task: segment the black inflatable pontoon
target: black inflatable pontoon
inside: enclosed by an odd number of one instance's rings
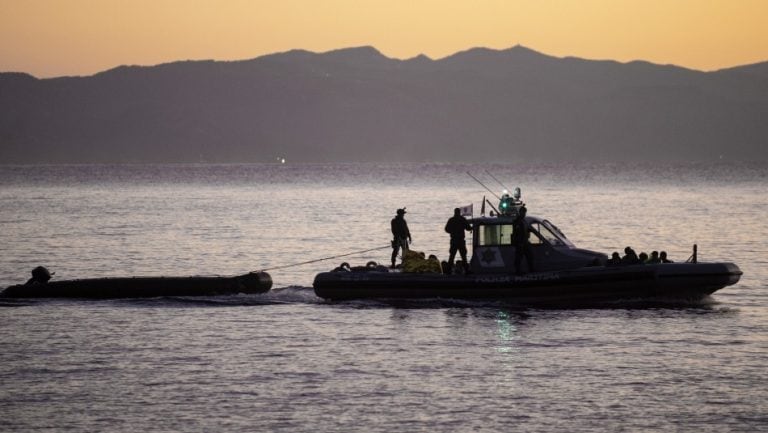
[[[615,267],[593,266],[567,270],[538,272],[518,276],[513,273],[453,275],[376,270],[366,271],[352,271],[340,270],[317,274],[313,284],[315,292],[319,297],[335,300],[373,298],[441,298],[464,299],[483,298],[506,299],[528,304],[549,303],[560,304],[602,302],[616,300],[631,300],[653,298],[698,300],[724,287],[738,282],[741,272],[737,266],[731,263],[672,263],[666,264],[619,266]]]
[[[147,277],[105,278],[53,281],[42,282],[30,280],[28,284],[10,286],[1,293],[0,297],[11,298],[89,298],[98,299],[164,297],[171,296],[208,296],[244,293],[248,294],[268,292],[272,285],[271,276],[265,272],[252,272],[238,276]]]

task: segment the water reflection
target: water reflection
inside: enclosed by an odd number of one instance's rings
[[[501,310],[497,312],[496,322],[497,326],[498,344],[496,351],[500,353],[508,353],[519,352],[520,348],[518,342],[519,341],[518,328],[515,322],[519,317],[511,315],[508,311]]]

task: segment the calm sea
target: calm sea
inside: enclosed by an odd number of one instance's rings
[[[0,432],[68,431],[373,431],[543,431],[768,431],[768,198],[768,165],[755,163],[474,165],[432,164],[0,166],[0,287],[25,282],[33,266],[46,265],[60,279],[113,276],[238,274],[269,268],[275,283],[272,293],[219,297],[92,301],[70,300],[3,300],[0,309]],[[699,304],[646,306],[619,302],[615,308],[539,310],[496,301],[326,302],[314,296],[311,286],[314,275],[345,262],[388,261],[388,249],[296,266],[290,265],[389,245],[389,222],[397,208],[406,206],[415,249],[446,258],[448,243],[442,228],[455,207],[473,203],[477,214],[482,197],[492,195],[467,175],[468,171],[492,190],[520,186],[530,214],[550,218],[577,246],[609,253],[631,244],[637,251],[666,250],[673,260],[684,261],[698,243],[700,261],[735,261],[745,273],[741,281]]]

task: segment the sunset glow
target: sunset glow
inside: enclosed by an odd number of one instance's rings
[[[694,69],[712,70],[768,60],[768,2],[761,0],[672,0],[591,0],[569,1],[494,0],[464,1],[426,0],[405,1],[331,0],[318,1],[204,0],[143,0],[127,1],[105,0],[0,0],[0,71],[21,71],[40,77],[67,75],[88,75],[123,64],[149,65],[185,59],[239,60],[298,48],[321,52],[345,47],[371,45],[389,57],[408,58],[422,53],[436,59],[476,46],[501,49],[520,44],[550,55],[628,61],[640,59],[663,64],[670,63]]]

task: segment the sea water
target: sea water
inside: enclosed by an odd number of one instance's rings
[[[768,164],[723,162],[674,164],[521,164],[469,165],[447,164],[352,164],[0,166],[0,287],[25,282],[33,266],[46,265],[59,278],[180,275],[232,275],[269,268],[275,284],[269,294],[212,297],[103,300],[1,300],[0,310],[0,431],[531,431],[768,431],[768,222]],[[740,282],[716,293],[704,302],[649,306],[628,301],[601,309],[532,309],[506,302],[445,300],[328,302],[316,297],[311,287],[314,274],[347,263],[389,262],[389,220],[404,206],[415,249],[447,258],[448,240],[443,228],[455,207],[473,204],[478,216],[482,199],[519,185],[530,213],[553,221],[577,246],[610,254],[629,245],[639,251],[665,250],[675,261],[685,261],[698,243],[700,261],[733,261],[745,272]]]

